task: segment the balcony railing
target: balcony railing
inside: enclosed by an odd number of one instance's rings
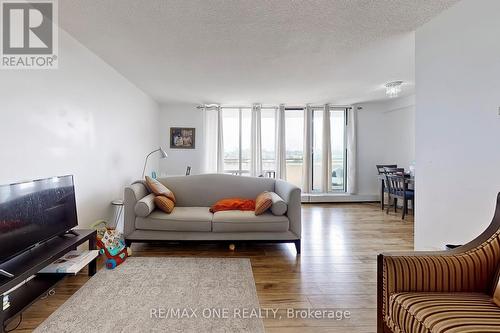
[[[286,158],[286,164],[287,180],[292,183],[300,187],[302,186],[303,168],[303,158]],[[342,158],[332,159],[332,191],[337,192],[341,192],[345,190],[345,177],[344,162]],[[240,163],[238,158],[224,158],[224,173],[236,175],[250,175],[250,159],[241,159],[241,170],[240,167]],[[269,177],[275,174],[276,163],[274,159],[263,159],[263,174]],[[320,175],[320,171],[315,164],[313,170],[313,174]]]

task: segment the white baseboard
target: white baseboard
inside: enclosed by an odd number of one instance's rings
[[[336,193],[330,193],[326,194],[302,194],[302,203],[322,203],[333,202],[331,203],[340,202],[369,202],[380,201],[380,196],[376,194],[358,194]]]

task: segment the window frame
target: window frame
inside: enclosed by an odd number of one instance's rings
[[[301,174],[302,174],[301,178],[302,184],[298,185],[299,184],[295,184],[297,186],[301,188],[302,189],[304,170],[303,172],[304,167],[305,153],[304,145],[302,143],[302,153]],[[288,161],[295,161],[290,159],[289,160],[286,156],[287,146],[286,134],[285,135],[285,141],[284,139],[285,147],[285,168],[287,169],[286,180],[288,182],[293,183],[288,179],[289,175],[288,168]],[[285,107],[285,129],[286,127],[287,129],[286,120],[286,113],[290,111],[300,111],[304,114],[305,107]],[[304,123],[307,121],[303,115],[302,120],[302,127],[304,127]],[[311,172],[308,172],[308,176],[310,179],[311,175]],[[312,145],[312,141],[311,139],[311,143]]]
[[[250,170],[243,169],[243,110],[246,108],[240,107],[232,108],[230,112],[237,112],[237,116],[238,120],[237,119],[238,129],[238,164],[237,162],[238,167],[236,170],[230,169],[226,169],[224,166],[223,173],[242,175],[250,173]],[[224,158],[223,164],[226,165],[226,159]],[[223,122],[224,120],[224,112],[223,114]],[[224,154],[225,156],[225,151]]]
[[[311,146],[311,165],[308,174],[311,180],[310,184],[311,188],[309,189],[310,193],[318,194],[341,193],[347,193],[347,144],[348,112],[348,108],[337,109],[339,108],[332,108],[329,113],[329,117],[328,121],[331,121],[332,113],[343,111],[344,120],[343,141],[342,143],[343,147],[343,184],[342,189],[334,189],[332,183],[332,190],[325,193],[314,189],[314,137],[315,133],[314,131],[315,127],[314,123],[315,117],[315,112],[321,113],[323,111],[319,109],[313,109],[311,113],[311,127],[310,132],[311,138],[310,142]],[[332,165],[333,163],[333,150],[332,152]],[[322,121],[326,121],[323,118]],[[332,151],[333,149],[331,144]],[[331,141],[331,135],[330,138]]]
[[[332,189],[330,192],[324,193],[319,190],[314,190],[314,124],[314,113],[320,111],[320,108],[313,109],[310,116],[311,117],[309,133],[310,137],[310,158],[311,164],[307,174],[310,180],[310,188],[303,191],[316,194],[347,193],[348,165],[347,155],[348,155],[347,139],[348,125],[348,112],[351,111],[347,108],[336,108],[334,107],[330,109],[328,121],[331,121],[333,112],[343,112],[344,120],[343,145],[343,184],[342,189],[334,189],[332,184]],[[234,107],[231,112],[237,112],[238,122],[238,170],[228,170],[224,168],[223,172],[228,173],[242,175],[250,173],[250,170],[243,170],[243,111],[244,107]],[[296,108],[298,107],[285,107],[285,113],[289,111],[304,111],[305,107]],[[303,145],[302,150],[302,168],[304,168],[305,148]],[[275,150],[275,166],[277,156]],[[333,150],[332,152],[332,163],[333,165]],[[286,150],[286,140],[285,138],[285,152]],[[226,164],[226,160],[224,157],[224,165]],[[276,115],[274,120],[276,126]],[[304,117],[303,122],[307,121]],[[285,164],[288,160],[287,158]]]
[[[343,148],[344,146],[343,153],[343,165],[344,169],[343,176],[343,186],[342,190],[339,190],[333,191],[330,193],[347,193],[347,176],[348,172],[347,165],[347,155],[348,151],[347,144],[348,120],[348,115],[349,109],[345,108],[344,110],[343,108],[344,119]],[[330,110],[335,112],[335,109]],[[333,151],[332,153],[332,160],[333,158]],[[333,183],[332,186],[333,188]]]

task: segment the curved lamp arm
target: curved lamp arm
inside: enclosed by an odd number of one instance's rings
[[[142,179],[144,178],[145,174],[145,172],[148,160],[151,155],[157,152],[160,152],[161,154],[161,158],[163,159],[168,157],[168,155],[160,146],[160,148],[155,150],[151,152],[146,156],[144,165],[142,175]]]

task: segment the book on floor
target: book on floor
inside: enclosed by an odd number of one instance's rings
[[[75,274],[79,272],[79,271],[87,265],[99,255],[99,251],[95,250],[79,251],[75,250],[69,252],[51,264],[42,269],[39,273],[52,273]]]
[[[2,310],[4,311],[10,307],[9,297],[8,295],[4,295],[3,298],[3,305]]]

